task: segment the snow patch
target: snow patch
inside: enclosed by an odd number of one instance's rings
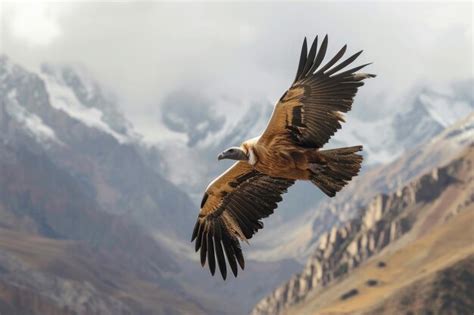
[[[455,101],[450,98],[439,96],[435,96],[424,93],[419,96],[420,103],[424,105],[427,110],[432,118],[434,119],[444,127],[447,127],[453,124],[460,119],[465,116],[472,112],[472,106],[467,103],[469,102]]]
[[[38,142],[44,143],[50,141],[62,145],[62,143],[57,137],[53,129],[44,123],[42,119],[38,116],[32,113],[31,113],[19,104],[16,99],[16,90],[12,90],[7,94],[7,99],[6,110],[9,115],[19,123],[25,127],[28,132],[36,138]]]
[[[103,119],[103,113],[96,108],[89,108],[84,106],[77,98],[71,89],[62,85],[56,78],[41,73],[40,76],[43,80],[45,82],[46,88],[50,97],[50,105],[56,109],[61,110],[71,117],[83,123],[89,127],[98,129],[112,136],[120,143],[125,143],[129,141],[128,137],[118,133],[111,128]]]

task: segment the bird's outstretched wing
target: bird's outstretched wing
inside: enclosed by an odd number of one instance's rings
[[[356,72],[368,65],[366,64],[345,70],[363,51],[360,51],[339,63],[338,62],[343,56],[346,50],[346,45],[329,61],[325,65],[321,66],[327,50],[328,39],[326,34],[318,50],[318,37],[316,37],[308,53],[306,38],[304,39],[298,68],[295,80],[291,87],[285,92],[275,107],[273,114],[266,128],[259,141],[262,145],[269,145],[275,136],[282,136],[287,137],[300,146],[320,149],[341,126],[340,122],[345,122],[342,113],[350,111],[357,89],[364,84],[362,80],[376,75]]]
[[[212,276],[216,268],[216,259],[223,278],[226,278],[227,272],[225,256],[235,277],[238,272],[237,262],[244,270],[244,260],[239,241],[245,241],[251,238],[259,229],[263,228],[263,224],[260,219],[269,216],[277,206],[278,202],[282,200],[281,194],[285,193],[295,180],[280,178],[275,178],[256,171],[247,162],[237,162],[219,177],[212,182],[207,189],[202,200],[200,212],[192,234],[192,241],[196,240],[195,247],[196,251],[200,250],[201,265],[205,265],[207,259]]]

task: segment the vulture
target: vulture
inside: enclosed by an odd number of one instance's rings
[[[328,45],[328,38],[326,34],[319,47],[317,35],[308,52],[306,37],[304,40],[295,79],[290,87],[282,96],[275,106],[271,117],[266,128],[260,136],[243,142],[239,147],[231,147],[218,155],[218,160],[229,159],[238,161],[209,184],[202,199],[200,211],[192,235],[196,252],[200,250],[200,260],[203,267],[207,263],[213,276],[217,265],[224,280],[226,279],[228,266],[236,278],[239,266],[243,271],[245,264],[240,242],[247,242],[258,230],[263,228],[262,219],[273,213],[285,192],[297,180],[310,181],[328,196],[333,197],[359,172],[363,157],[356,153],[362,150],[362,145],[335,149],[321,150],[345,120],[343,114],[350,110],[355,96],[364,79],[376,77],[372,74],[357,72],[371,63],[346,69],[362,52],[361,50],[339,63],[346,51],[346,44],[328,61],[323,63]]]

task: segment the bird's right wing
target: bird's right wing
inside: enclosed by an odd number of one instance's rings
[[[192,241],[196,240],[195,247],[196,251],[200,250],[201,263],[204,267],[207,258],[211,274],[214,275],[216,264],[216,258],[223,278],[226,278],[227,271],[224,253],[234,275],[237,276],[237,261],[244,270],[244,260],[239,241],[245,241],[251,238],[259,229],[263,228],[263,223],[259,220],[270,215],[282,199],[281,195],[293,184],[294,180],[272,177],[256,171],[246,162],[237,162],[219,177],[210,184],[205,193],[201,205],[201,209],[195,225],[192,237]]]
[[[369,64],[354,67],[348,70],[343,70],[349,65],[363,52],[361,51],[339,63],[346,50],[346,45],[329,61],[325,65],[321,66],[327,50],[328,40],[326,35],[319,49],[317,49],[318,37],[314,41],[308,54],[306,38],[305,38],[302,49],[296,77],[294,83],[284,94],[276,105],[272,116],[265,131],[260,138],[259,143],[265,146],[270,146],[273,139],[277,136],[287,138],[297,145],[313,148],[321,148],[341,126],[340,122],[344,121],[342,113],[348,112],[351,108],[355,96],[359,87],[365,84],[361,81],[376,75],[356,72]]]

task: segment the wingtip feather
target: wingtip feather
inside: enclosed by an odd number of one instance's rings
[[[192,242],[196,239],[198,233],[199,227],[200,223],[199,225],[199,220],[197,220],[194,227],[191,239],[191,243]]]

